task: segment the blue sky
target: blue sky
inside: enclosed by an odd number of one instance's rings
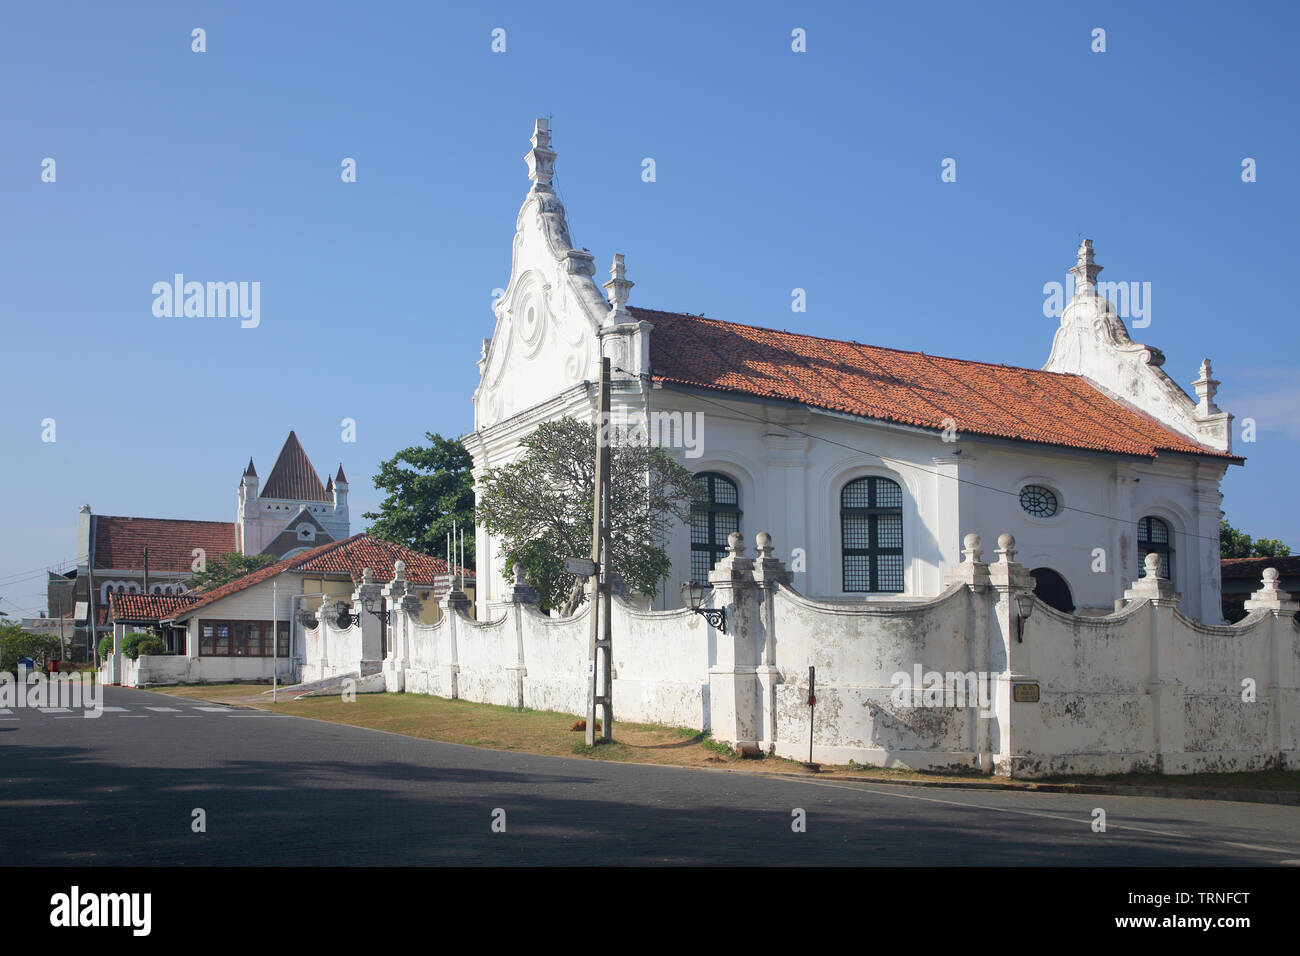
[[[534,117],[551,115],[558,178],[575,242],[592,250],[603,273],[614,251],[626,254],[633,304],[1033,368],[1046,361],[1056,321],[1043,316],[1043,283],[1063,279],[1081,235],[1093,238],[1104,278],[1152,283],[1151,324],[1133,336],[1165,350],[1167,371],[1188,390],[1203,356],[1213,358],[1222,408],[1258,422],[1257,442],[1235,448],[1251,460],[1226,479],[1224,511],[1245,532],[1300,543],[1291,477],[1300,461],[1293,308],[1296,124],[1296,6],[1279,4],[614,4],[168,3],[7,5],[0,13],[0,290],[5,384],[0,420],[0,610],[34,613],[45,601],[39,570],[74,558],[77,506],[108,514],[233,520],[238,476],[251,454],[264,475],[293,427],[323,476],[342,462],[351,480],[355,531],[380,498],[368,482],[382,460],[431,431],[459,435],[470,428],[480,340],[492,333],[491,291],[507,281],[514,217],[528,187],[523,159]],[[152,286],[179,271],[193,279],[261,282],[261,323],[154,317]],[[807,313],[790,312],[793,287],[807,289]],[[943,158],[957,159],[957,183],[940,183]],[[340,182],[342,158],[357,160],[357,183]],[[1257,160],[1258,182],[1241,182],[1242,158]],[[791,52],[792,29],[807,30],[807,53]],[[192,28],[206,30],[206,53],[191,52]],[[356,419],[357,442],[343,443],[341,419]],[[1095,27],[1106,29],[1106,53],[1090,51]],[[641,181],[643,158],[656,160],[657,182]],[[56,182],[41,182],[43,158],[56,160]],[[506,30],[506,52],[491,52],[493,29]],[[56,441],[41,442],[43,419],[55,419]]]

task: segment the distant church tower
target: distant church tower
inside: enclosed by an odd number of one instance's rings
[[[258,476],[251,458],[241,478],[238,492],[236,529],[238,550],[245,555],[268,553],[278,558],[350,536],[350,523],[347,498],[348,484],[341,465],[327,487],[323,485],[295,434],[291,431],[260,493]]]

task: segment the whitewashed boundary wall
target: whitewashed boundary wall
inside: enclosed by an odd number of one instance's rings
[[[996,561],[984,564],[978,536],[966,535],[963,561],[949,575],[947,590],[932,600],[889,602],[812,601],[796,592],[766,533],[757,535],[757,558],[746,557],[739,534],[710,575],[713,606],[724,611],[724,630],[689,609],[651,613],[614,598],[614,719],[708,730],[719,740],[807,760],[811,720],[812,760],[924,769],[963,766],[1020,778],[1076,773],[1233,771],[1300,766],[1297,603],[1279,589],[1273,568],[1247,604],[1248,617],[1234,626],[1206,627],[1181,614],[1171,583],[1158,577],[1158,556],[1148,556],[1147,573],[1126,592],[1126,606],[1107,617],[1063,615],[1032,597],[1033,579],[1018,562],[1013,537],[1001,535]],[[519,579],[485,621],[472,620],[464,594],[450,592],[439,624],[425,625],[399,564],[396,579],[384,587],[367,581],[354,595],[354,607],[380,596],[393,611],[386,641],[379,617],[363,612],[361,624],[339,631],[326,615],[305,643],[307,678],[383,670],[387,689],[581,715],[586,705],[588,605],[570,618],[551,618],[536,611],[536,594]],[[816,667],[816,708],[809,708],[808,667]]]

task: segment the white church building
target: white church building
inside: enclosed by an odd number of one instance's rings
[[[1081,243],[1073,269],[1077,292],[1065,308],[1043,368],[1028,369],[872,346],[627,305],[630,291],[622,256],[614,256],[610,279],[598,287],[594,256],[574,244],[552,182],[554,159],[547,120],[538,120],[526,160],[531,186],[517,217],[509,282],[496,304],[493,336],[483,342],[472,432],[463,437],[478,476],[515,458],[519,440],[541,422],[566,416],[593,421],[600,358],[611,358],[614,415],[683,425],[666,444],[695,475],[704,499],[669,545],[674,571],[652,603],[658,609],[678,607],[680,583],[701,579],[725,552],[729,533],[770,532],[801,594],[825,601],[934,599],[961,558],[963,535],[974,532],[989,542],[1010,531],[1045,603],[1080,614],[1109,614],[1155,552],[1190,618],[1220,624],[1220,481],[1232,463],[1231,416],[1217,407],[1209,360],[1202,363],[1190,397],[1164,369],[1161,350],[1133,342],[1114,306],[1099,293],[1091,240]],[[510,592],[499,544],[479,528],[479,618]]]

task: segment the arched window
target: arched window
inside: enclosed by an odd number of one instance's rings
[[[1160,576],[1172,581],[1173,533],[1168,523],[1158,517],[1143,517],[1138,524],[1138,534],[1139,570],[1140,576],[1145,576],[1145,556],[1150,553],[1158,553],[1161,559]]]
[[[1059,573],[1052,569],[1046,567],[1033,569],[1031,574],[1035,581],[1034,594],[1042,601],[1057,610],[1067,613],[1074,613],[1075,607],[1068,583]]]
[[[717,562],[726,554],[728,537],[731,533],[740,531],[741,512],[737,484],[719,473],[707,472],[695,476],[695,500],[692,507],[691,522],[691,580],[707,584],[709,573]]]
[[[904,590],[903,554],[902,489],[895,481],[884,478],[868,477],[855,480],[846,485],[841,494],[841,518],[843,590],[847,592],[900,592]]]

